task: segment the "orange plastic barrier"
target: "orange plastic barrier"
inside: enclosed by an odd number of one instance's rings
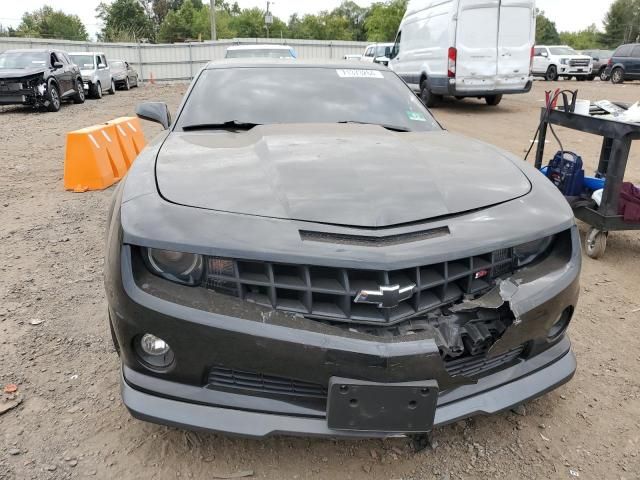
[[[64,169],[64,189],[80,192],[105,189],[121,179],[126,173],[128,169],[118,139],[115,125],[98,125],[67,133]]]
[[[127,167],[130,167],[135,159],[145,146],[146,142],[138,117],[121,117],[107,122],[108,125],[114,125],[116,132],[118,141]]]

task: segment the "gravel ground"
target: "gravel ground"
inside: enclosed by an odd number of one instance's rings
[[[137,89],[77,105],[65,104],[59,113],[37,113],[21,108],[0,108],[0,207],[0,385],[17,384],[20,405],[0,416],[0,479],[133,478],[225,478],[228,474],[253,472],[254,477],[280,479],[430,479],[533,478],[640,479],[640,345],[639,334],[640,298],[637,282],[640,260],[638,233],[612,233],[605,257],[599,261],[584,258],[581,301],[570,332],[580,367],[572,382],[514,412],[478,417],[436,430],[436,447],[414,454],[406,440],[346,441],[288,438],[271,438],[261,441],[182,431],[132,420],[119,400],[119,363],[107,335],[102,275],[105,214],[112,190],[76,194],[63,191],[62,183],[65,132],[132,113],[135,103],[144,100],[164,100],[175,110],[187,85],[156,85]],[[507,97],[497,109],[476,100],[449,103],[433,112],[446,128],[485,140],[522,156],[536,126],[545,89],[558,86],[537,81],[531,94]],[[581,90],[584,98],[632,101],[640,99],[640,84],[561,83]],[[581,152],[590,171],[596,166],[599,149],[597,139],[558,128],[566,148]],[[627,178],[640,184],[640,151],[634,147]],[[160,131],[154,124],[144,123],[147,139]],[[548,154],[557,150],[550,136]]]

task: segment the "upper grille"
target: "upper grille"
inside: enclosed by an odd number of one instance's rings
[[[588,67],[590,63],[590,59],[572,59],[574,60],[570,60],[570,66],[579,67]]]
[[[365,270],[263,262],[211,257],[207,259],[206,287],[221,293],[236,296],[242,300],[277,309],[329,320],[375,324],[392,324],[412,316],[458,301],[465,295],[481,294],[492,286],[494,277],[513,271],[513,249],[502,249],[487,254],[450,261],[393,271]],[[398,285],[405,286],[415,284],[415,293],[392,308],[380,308],[376,305],[354,303],[355,296],[362,290],[377,290],[382,286]]]

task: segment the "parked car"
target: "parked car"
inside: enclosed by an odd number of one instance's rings
[[[500,2],[479,2],[475,0],[411,0],[399,29],[389,65],[396,72],[419,94],[427,106],[434,107],[446,95],[458,98],[473,97],[484,98],[489,105],[498,105],[504,94],[527,93],[533,85],[530,70],[532,49],[535,33],[535,15],[534,0],[504,0]]]
[[[606,74],[606,70],[609,60],[613,54],[613,50],[585,50],[580,52],[581,54],[591,56],[593,63],[592,75],[588,78],[592,80],[598,76],[603,82],[609,79]]]
[[[579,81],[583,81],[590,78],[593,70],[593,59],[588,55],[581,55],[572,48],[566,45],[562,46],[535,46],[532,73],[536,76],[542,76],[548,81],[554,81],[561,77],[564,78],[570,78],[574,77]]]
[[[111,60],[110,63],[111,72],[116,88],[121,88],[128,90],[132,87],[137,87],[139,83],[138,75],[136,71],[131,67],[129,63],[123,60]]]
[[[80,69],[85,89],[92,98],[102,98],[104,89],[110,94],[115,94],[115,82],[112,76],[110,66],[104,53],[100,52],[73,52],[69,54],[72,59]]]
[[[70,99],[75,103],[84,103],[85,97],[80,72],[65,52],[45,49],[35,50],[8,50],[0,55],[0,105],[10,105],[19,104],[28,105],[38,108],[43,107],[52,112],[56,112],[60,109],[62,100]]]
[[[294,59],[297,57],[295,51],[292,47],[285,45],[266,44],[264,45],[240,45],[227,47],[225,58],[266,58],[289,59]]]
[[[113,340],[122,363],[122,399],[134,417],[155,422],[259,437],[272,434],[377,437],[428,432],[434,427],[477,414],[503,411],[558,387],[571,378],[577,365],[566,333],[578,299],[582,247],[572,211],[556,187],[530,165],[508,152],[442,129],[430,112],[398,76],[382,65],[275,61],[212,62],[196,75],[173,122],[165,103],[146,103],[137,107],[139,117],[160,123],[166,130],[142,152],[116,190],[109,216],[105,266],[105,288]]]
[[[605,74],[613,83],[618,84],[622,83],[627,80],[635,80],[640,79],[640,44],[626,44],[617,48],[609,60]]]
[[[369,62],[378,63],[383,65],[388,66],[389,61],[394,43],[379,43],[367,46],[361,58],[362,61]]]

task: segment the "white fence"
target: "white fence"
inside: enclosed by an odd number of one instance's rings
[[[108,59],[125,59],[136,69],[143,80],[175,81],[192,79],[199,69],[209,61],[223,58],[228,46],[261,43],[285,44],[292,46],[300,59],[337,60],[348,54],[361,54],[367,44],[363,42],[341,41],[294,40],[268,39],[230,39],[226,40],[172,44],[106,43],[85,42],[31,38],[0,37],[0,52],[10,49],[29,48],[53,48],[69,52],[78,51],[93,51],[104,52]]]

